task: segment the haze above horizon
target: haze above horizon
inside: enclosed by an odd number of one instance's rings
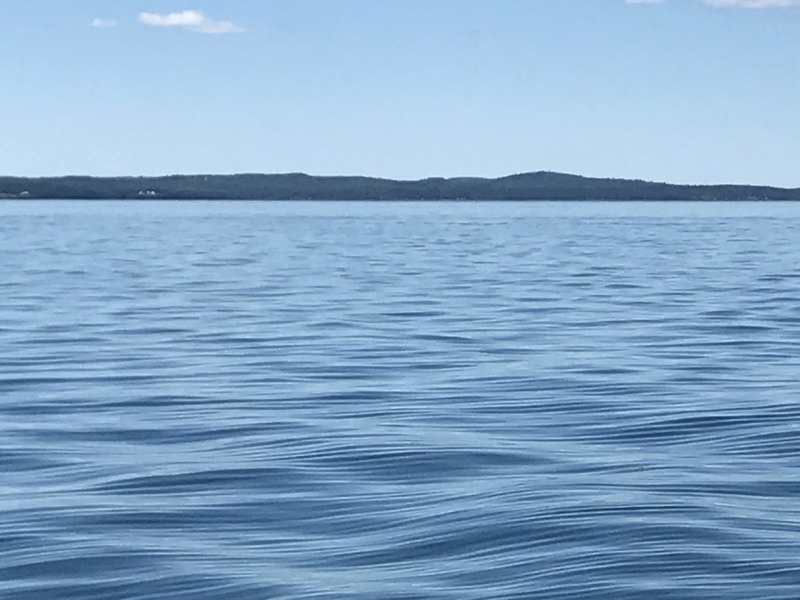
[[[468,176],[491,177],[538,170],[691,184],[722,183],[800,187],[800,120],[794,116],[800,91],[800,0],[557,0],[490,2],[486,0],[308,0],[282,1],[208,0],[201,5],[163,0],[86,0],[80,3],[0,0],[6,24],[0,42],[0,61],[9,91],[0,97],[0,174],[27,177],[69,175],[113,176],[182,173],[312,173],[318,175],[359,175],[398,179]]]

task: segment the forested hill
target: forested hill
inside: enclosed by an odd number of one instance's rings
[[[414,181],[405,181],[353,176],[314,176],[298,174],[177,175],[158,177],[91,177],[79,176],[34,178],[0,177],[0,198],[59,199],[164,199],[342,200],[451,199],[476,200],[800,200],[800,188],[791,189],[759,186],[725,185],[680,185],[632,180],[592,178],[549,172],[535,172],[492,179],[478,178],[432,178]]]

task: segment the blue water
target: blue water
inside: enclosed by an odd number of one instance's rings
[[[791,204],[467,203],[161,203],[0,201],[0,597],[12,599],[556,599],[793,599],[800,597],[800,206]]]

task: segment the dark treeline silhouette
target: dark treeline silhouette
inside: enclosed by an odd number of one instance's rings
[[[157,177],[93,177],[79,176],[34,178],[0,177],[0,198],[61,199],[181,199],[326,200],[568,200],[800,200],[800,188],[791,189],[761,186],[729,185],[681,185],[634,180],[593,178],[550,172],[535,172],[492,179],[467,177],[455,178],[431,178],[413,181],[394,180],[354,176],[314,176],[298,174],[177,175]]]

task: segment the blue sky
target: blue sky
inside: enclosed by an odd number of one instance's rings
[[[0,63],[4,91],[0,97],[0,174],[16,175],[295,172],[368,175],[401,178],[468,175],[493,176],[540,170],[688,183],[732,182],[800,187],[800,0],[664,0],[660,2],[597,0],[205,0],[201,3],[159,0],[0,0],[3,17]]]

